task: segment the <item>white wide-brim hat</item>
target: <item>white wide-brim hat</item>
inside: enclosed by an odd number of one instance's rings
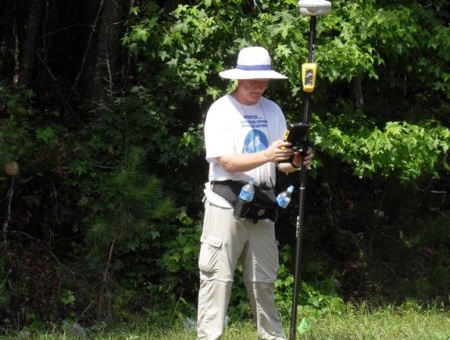
[[[237,64],[235,68],[223,71],[218,74],[223,78],[239,80],[240,79],[285,79],[289,78],[282,74],[272,70],[270,55],[266,49],[262,47],[246,47],[241,50],[238,55]]]

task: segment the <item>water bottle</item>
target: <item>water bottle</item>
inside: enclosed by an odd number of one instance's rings
[[[254,184],[254,180],[252,179],[242,187],[239,195],[239,199],[247,203],[252,201],[255,193]]]
[[[291,196],[295,186],[291,185],[286,190],[280,193],[277,197],[277,205],[284,209],[288,206],[291,200]]]
[[[254,181],[252,178],[251,180],[242,187],[240,193],[239,192],[239,197],[234,207],[234,217],[241,220],[244,219],[250,207],[250,202],[252,201],[255,194]]]

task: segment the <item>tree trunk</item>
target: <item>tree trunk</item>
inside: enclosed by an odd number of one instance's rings
[[[355,106],[358,110],[362,110],[364,105],[364,99],[362,87],[362,82],[363,78],[360,74],[360,76],[358,76],[352,80],[353,90],[355,98]]]
[[[89,4],[91,12],[95,10],[95,17],[93,19],[90,46],[84,62],[86,62],[84,71],[82,77],[82,82],[84,85],[84,96],[89,105],[87,110],[96,110],[112,100],[116,91],[119,87],[122,79],[121,74],[121,58],[122,52],[121,41],[121,37],[123,33],[123,21],[129,5],[118,0],[101,0],[96,3],[95,9],[93,7],[94,3]]]
[[[14,19],[15,2],[11,0],[7,1],[5,0],[0,2],[0,79],[7,84],[11,84],[13,80],[14,70],[15,65],[14,60],[15,43],[14,30],[16,23]]]
[[[27,25],[23,51],[23,55],[21,59],[21,65],[19,71],[19,84],[29,88],[32,85],[35,56],[35,51],[36,51],[40,25],[41,21],[41,15],[43,4],[43,0],[32,0]]]

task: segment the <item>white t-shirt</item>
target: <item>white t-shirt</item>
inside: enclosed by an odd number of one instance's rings
[[[267,149],[274,141],[282,139],[286,128],[286,121],[281,109],[276,103],[263,97],[254,105],[242,105],[231,95],[227,94],[216,101],[212,104],[207,114],[204,128],[206,151],[206,159],[209,163],[209,181],[237,180],[246,181],[253,177],[256,184],[266,184],[270,186],[275,186],[276,176],[275,164],[271,162],[266,163],[261,166],[246,172],[227,172],[218,161],[218,157],[231,154],[252,153]],[[207,199],[220,206],[227,206],[210,190],[207,182],[205,189]]]

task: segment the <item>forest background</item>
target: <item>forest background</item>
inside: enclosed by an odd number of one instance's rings
[[[122,322],[140,316],[184,315],[194,317],[198,278],[196,265],[202,219],[203,184],[207,179],[207,164],[204,158],[202,123],[209,105],[234,86],[218,77],[218,71],[234,66],[240,47],[259,44],[270,50],[275,68],[290,77],[287,82],[272,81],[266,95],[280,104],[289,122],[302,121],[304,100],[299,67],[308,57],[309,18],[300,16],[296,0],[179,1],[109,0],[2,0],[0,6],[0,163],[4,169],[0,177],[0,220],[2,224],[0,250],[0,329],[46,325],[68,319],[86,324]],[[314,144],[315,161],[308,175],[303,239],[300,304],[323,311],[346,303],[397,304],[409,301],[449,308],[450,256],[450,178],[448,152],[450,141],[450,6],[447,0],[357,0],[351,1],[333,0],[331,14],[318,20],[315,59],[319,66],[318,86],[313,95],[310,138]],[[293,202],[277,223],[281,261],[280,276],[277,282],[277,301],[282,313],[290,312],[298,198]],[[238,273],[229,313],[232,318],[250,317]],[[299,182],[298,173],[279,177],[279,188]]]

